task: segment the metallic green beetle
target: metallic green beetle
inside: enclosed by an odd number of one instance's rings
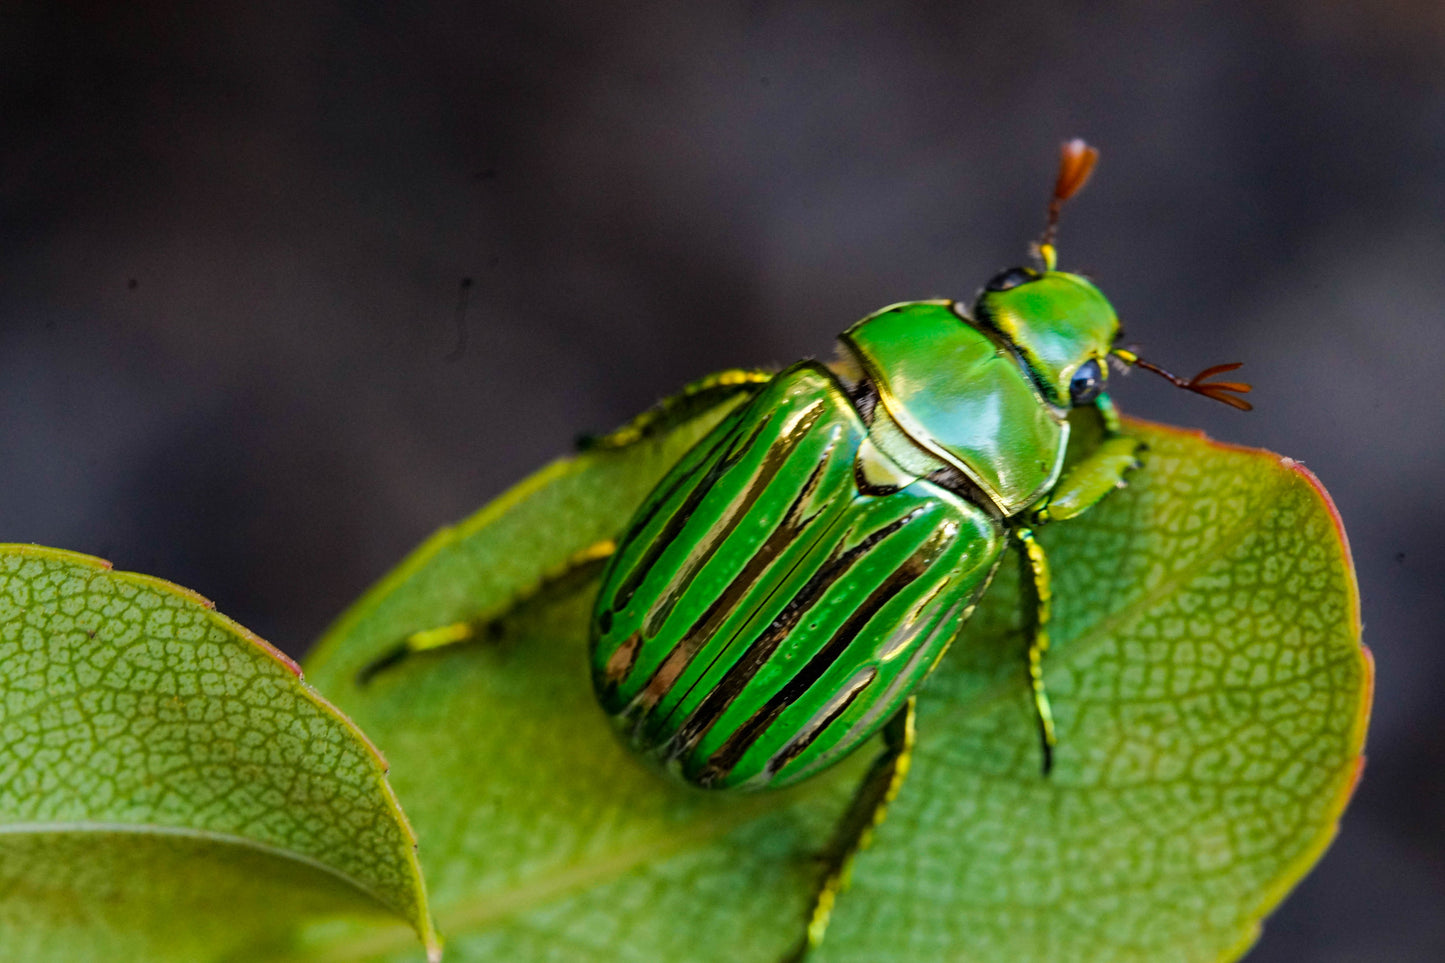
[[[886,742],[839,828],[798,955],[820,940],[849,863],[901,785],[912,746],[914,694],[959,632],[1011,545],[1020,551],[1030,619],[1026,665],[1047,773],[1056,739],[1043,676],[1050,597],[1047,560],[1032,528],[1081,514],[1117,487],[1136,464],[1139,443],[1125,434],[1104,389],[1110,357],[1164,374],[1176,384],[1244,409],[1244,384],[1207,380],[1238,365],[1218,366],[1184,382],[1114,345],[1120,330],[1114,309],[1089,279],[1057,270],[1053,234],[1060,207],[1087,179],[1097,154],[1078,140],[1066,145],[1037,265],[1006,270],[989,281],[971,308],[946,300],[897,304],[870,315],[843,333],[838,363],[800,362],[779,373],[727,372],[700,382],[595,445],[606,449],[631,445],[734,393],[747,397],[681,459],[647,497],[618,539],[592,546],[537,586],[527,598],[568,575],[605,565],[594,609],[590,666],[597,697],[630,746],[687,782],[706,788],[764,789],[792,785],[838,762],[882,730]],[[1101,445],[1063,472],[1070,408],[1095,407],[1106,430]],[[404,654],[474,637],[485,620],[418,633],[370,672]]]

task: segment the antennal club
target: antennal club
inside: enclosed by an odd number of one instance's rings
[[[1037,245],[1038,252],[1045,265],[1046,270],[1053,270],[1056,263],[1055,241],[1062,205],[1080,191],[1087,182],[1097,162],[1099,151],[1081,139],[1076,138],[1061,144],[1060,166],[1048,212],[1046,227]]]
[[[1214,377],[1242,367],[1242,362],[1229,363],[1212,366],[1199,372],[1191,378],[1186,380],[1140,358],[1131,351],[1117,349],[1112,353],[1128,365],[1136,365],[1163,377],[1177,387],[1199,394],[1243,411],[1251,411],[1253,406],[1239,395],[1252,391],[1252,385],[1242,382],[1210,381]]]

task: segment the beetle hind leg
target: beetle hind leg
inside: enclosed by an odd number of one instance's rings
[[[364,687],[379,674],[400,664],[417,654],[464,643],[496,637],[505,621],[527,607],[560,597],[598,574],[616,550],[615,541],[602,540],[575,552],[556,568],[544,572],[538,580],[502,602],[467,620],[434,627],[412,633],[357,672],[356,683]]]
[[[883,730],[885,749],[874,762],[855,792],[823,856],[825,871],[814,898],[804,937],[783,963],[799,963],[822,941],[838,896],[847,886],[853,862],[859,852],[870,844],[874,830],[883,822],[889,806],[896,797],[909,771],[915,738],[915,697],[910,696],[904,705],[887,724]]]

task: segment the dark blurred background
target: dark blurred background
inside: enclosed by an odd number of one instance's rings
[[[834,333],[893,300],[971,295],[992,272],[1020,260],[1039,228],[1061,138],[1082,134],[1104,150],[1098,177],[1064,217],[1061,265],[1094,274],[1149,357],[1187,373],[1216,362],[1244,359],[1258,410],[1245,416],[1136,374],[1114,392],[1125,410],[1303,459],[1332,491],[1350,532],[1380,679],[1366,777],[1332,852],[1269,923],[1250,961],[1431,961],[1445,959],[1445,665],[1441,543],[1445,540],[1445,321],[1445,12],[1436,0],[1366,4],[1113,2],[1089,5],[929,3],[755,3],[728,10],[689,4],[270,2],[243,5],[4,2],[0,22],[0,539],[66,546],[183,583],[294,654],[415,543],[569,447],[578,431],[606,429],[703,372],[831,354]]]

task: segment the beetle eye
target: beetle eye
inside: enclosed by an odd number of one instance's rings
[[[1001,272],[993,277],[985,286],[985,290],[992,292],[1000,292],[1008,290],[1037,279],[1040,275],[1036,272],[1028,268],[1016,267]]]
[[[1094,401],[1102,391],[1104,384],[1104,377],[1097,359],[1090,359],[1078,368],[1073,377],[1070,384],[1071,403],[1075,406],[1085,405]]]

